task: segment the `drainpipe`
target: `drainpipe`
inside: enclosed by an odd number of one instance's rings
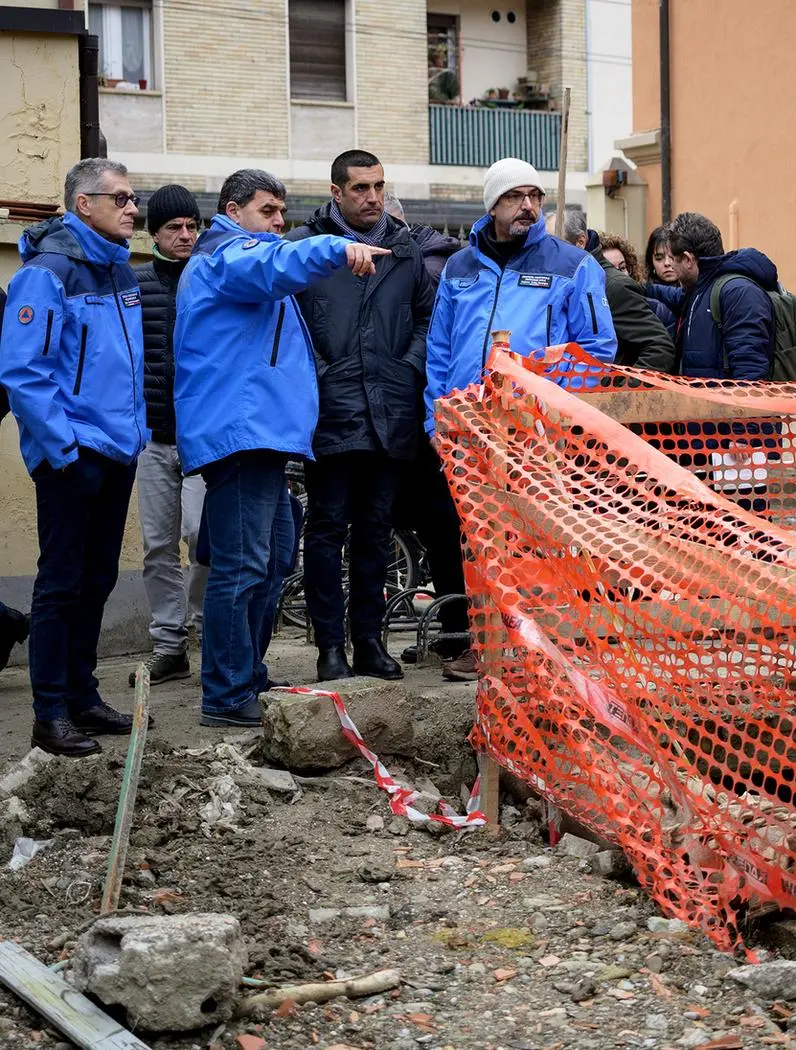
[[[669,0],[659,0],[659,44],[660,66],[660,109],[662,224],[668,223],[672,217],[671,139],[670,106],[670,29]]]
[[[81,158],[107,156],[107,148],[100,130],[98,80],[99,40],[96,35],[84,34],[78,37],[79,56]]]

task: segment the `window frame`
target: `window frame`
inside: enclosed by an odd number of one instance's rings
[[[340,68],[342,75],[335,78],[334,90],[312,90],[312,85],[296,88],[296,65],[300,64],[298,58],[294,59],[294,42],[298,44],[297,38],[300,34],[296,32],[291,15],[291,7],[294,2],[309,5],[313,0],[286,0],[287,59],[289,96],[291,102],[304,103],[316,103],[330,105],[351,105],[352,89],[351,65],[352,45],[350,27],[352,12],[351,0],[335,0],[342,8],[342,64]],[[306,60],[304,64],[308,81],[319,80],[318,74],[312,75],[313,60]],[[305,48],[317,46],[315,42],[311,41],[304,44]],[[325,0],[314,0],[316,4]]]
[[[144,42],[143,67],[147,90],[157,90],[158,72],[155,43],[155,13],[153,0],[126,0],[114,2],[107,0],[88,0],[87,9],[88,31],[92,31],[90,12],[92,7],[101,9],[102,34],[99,38],[100,55],[99,66],[99,76],[105,80],[117,80],[124,81],[122,17],[122,8],[131,8],[143,10],[143,26]],[[116,77],[112,74],[108,60],[109,44],[113,44],[110,52],[121,76]]]

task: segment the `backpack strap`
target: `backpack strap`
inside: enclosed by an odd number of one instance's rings
[[[720,296],[723,290],[729,282],[739,279],[748,281],[756,286],[761,287],[753,279],[741,274],[727,274],[718,278],[711,287],[710,300],[710,311],[712,319],[717,328],[722,332],[723,324]],[[725,375],[729,370],[729,361],[722,334],[722,354],[723,360],[722,365]]]

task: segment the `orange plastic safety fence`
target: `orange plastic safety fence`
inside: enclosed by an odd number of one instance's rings
[[[571,345],[565,349],[583,362],[577,376],[562,366],[493,354],[484,384],[443,398],[437,405],[437,431],[446,474],[462,520],[472,632],[480,666],[474,743],[569,814],[625,850],[639,878],[667,912],[705,930],[725,950],[742,943],[740,922],[750,903],[796,908],[796,641],[795,637],[796,386],[690,383],[626,369],[604,368]],[[730,406],[742,418],[692,421],[620,423],[596,407],[621,384],[629,399],[654,389],[675,391],[677,404]],[[593,396],[583,399],[552,381],[565,374]]]

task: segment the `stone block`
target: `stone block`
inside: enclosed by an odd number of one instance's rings
[[[414,672],[412,680],[391,682],[365,677],[324,684],[339,694],[368,747],[381,757],[387,755],[419,758],[434,762],[453,775],[457,786],[462,781],[462,763],[473,758],[467,739],[474,720],[474,687],[468,683],[429,689],[420,684],[428,680],[428,674]],[[358,752],[344,736],[332,700],[327,697],[276,691],[261,694],[265,732],[264,751],[267,759],[298,771],[324,770],[337,767],[357,756]]]
[[[233,916],[213,913],[198,913],[190,915],[151,917],[126,916],[100,919],[77,942],[73,962],[73,980],[79,990],[90,993],[107,1005],[119,1005],[125,1008],[132,1027],[153,1031],[187,1031],[228,1020],[232,1014],[241,979],[247,964],[247,956],[238,921]]]
[[[754,994],[766,1000],[781,1000],[791,1001],[796,1000],[796,961],[788,960],[777,960],[753,965],[748,965],[732,970],[727,974],[728,978],[752,990]]]
[[[594,854],[589,861],[589,868],[592,873],[610,879],[626,879],[632,877],[633,873],[632,868],[624,854],[621,850],[611,849],[613,850],[602,850]]]
[[[601,845],[568,833],[563,835],[556,848],[557,853],[564,856],[582,860],[587,860],[601,852]]]
[[[55,757],[35,747],[20,760],[7,769],[0,779],[0,798],[7,797],[14,794],[44,766],[52,762]]]

